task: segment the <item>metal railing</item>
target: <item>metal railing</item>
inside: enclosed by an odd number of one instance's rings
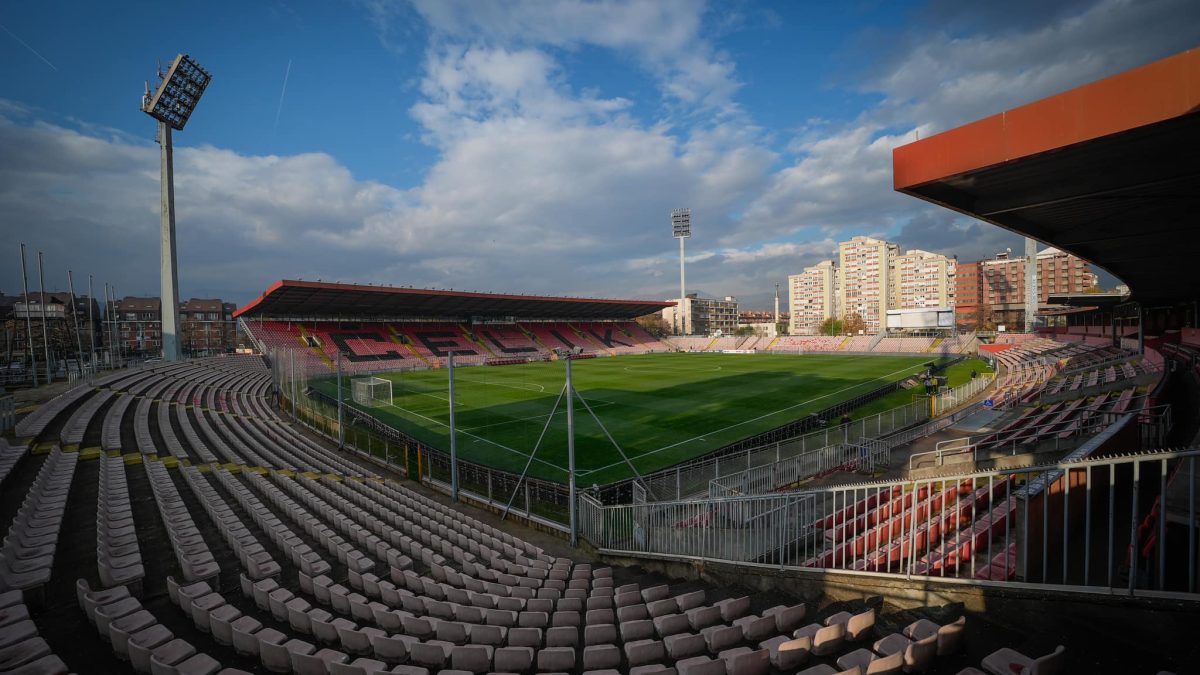
[[[917,426],[883,436],[880,440],[860,439],[853,443],[837,443],[827,447],[810,450],[727,474],[709,481],[709,494],[714,497],[729,494],[761,494],[782,489],[801,480],[837,469],[872,471],[889,463],[891,450],[941,430],[977,410],[973,408],[965,408]],[[963,406],[990,386],[995,376],[989,373],[984,377],[974,378],[956,388],[941,392],[928,399],[929,408],[945,412]]]
[[[607,555],[742,564],[768,564],[801,573],[883,574],[965,581],[1050,586],[1063,590],[1130,595],[1177,595],[1196,601],[1200,575],[1197,545],[1200,511],[1197,493],[1200,449],[1063,461],[1032,467],[934,477],[920,480],[879,482],[772,495],[606,506],[588,495],[580,500],[582,536]],[[1093,440],[1089,453],[1116,439],[1115,432]]]
[[[942,467],[948,458],[955,458],[976,463],[999,457],[1038,452],[1061,452],[1078,446],[1083,438],[1097,434],[1131,411],[1138,411],[1138,425],[1149,425],[1162,430],[1147,438],[1146,446],[1153,447],[1165,441],[1166,428],[1157,421],[1160,417],[1170,421],[1170,405],[1145,407],[1147,396],[1129,399],[1129,406],[1120,410],[1109,409],[1107,403],[1076,408],[1071,417],[1039,424],[1021,426],[1008,432],[998,430],[938,442],[933,450],[909,455],[909,470],[929,466]]]
[[[891,446],[882,441],[864,440],[854,444],[838,444],[800,454],[790,458],[748,469],[709,481],[709,496],[713,498],[770,493],[808,478],[825,474],[836,470],[872,472],[889,464]]]
[[[711,481],[756,467],[778,462],[840,443],[851,445],[885,436],[929,419],[929,403],[923,398],[911,403],[843,424],[831,425],[798,436],[686,462],[676,466],[645,475],[643,481],[656,499],[678,499],[707,494]],[[609,503],[628,500],[621,498],[625,492],[610,488],[602,500]]]

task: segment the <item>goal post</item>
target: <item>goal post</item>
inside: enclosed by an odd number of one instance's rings
[[[360,405],[368,407],[375,407],[392,404],[392,381],[377,377],[352,379],[352,397],[354,402]]]

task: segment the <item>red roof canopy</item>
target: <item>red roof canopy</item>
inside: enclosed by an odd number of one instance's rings
[[[650,300],[617,300],[500,294],[287,280],[281,280],[270,287],[256,299],[238,310],[234,316],[291,317],[327,316],[331,318],[352,318],[374,316],[398,317],[403,316],[466,319],[474,316],[537,319],[630,319],[659,311],[676,303]]]

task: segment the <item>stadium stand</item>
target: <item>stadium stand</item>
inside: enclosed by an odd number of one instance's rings
[[[772,350],[782,352],[794,352],[798,351],[809,352],[813,351],[822,352],[839,350],[845,338],[841,336],[783,336],[773,344]]]
[[[349,373],[445,366],[449,352],[454,351],[456,359],[463,363],[484,363],[494,359],[546,360],[554,349],[580,348],[583,353],[611,355],[665,351],[670,348],[633,322],[597,322],[593,323],[533,322],[475,325],[444,323],[376,323],[314,322],[294,323],[264,320],[243,323],[263,350],[303,348],[304,365],[311,371],[333,370],[339,350],[344,356],[343,367]]]

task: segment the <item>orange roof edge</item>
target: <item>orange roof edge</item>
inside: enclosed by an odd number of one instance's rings
[[[898,147],[893,150],[894,189],[901,191],[932,181],[1187,115],[1200,112],[1200,48],[1193,48],[1175,55]]]

